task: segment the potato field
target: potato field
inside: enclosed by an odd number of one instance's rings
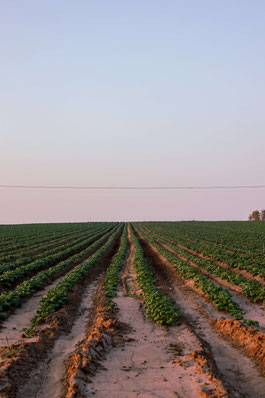
[[[0,398],[70,398],[79,397],[128,398],[134,397],[187,398],[206,397],[265,398],[265,222],[191,222],[79,223],[53,224],[1,225],[0,231]]]

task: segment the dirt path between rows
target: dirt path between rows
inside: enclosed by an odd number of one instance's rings
[[[164,328],[160,327],[146,319],[144,315],[141,302],[137,297],[140,293],[135,280],[135,275],[133,267],[134,249],[131,245],[131,250],[122,277],[123,288],[119,288],[118,295],[114,300],[118,310],[117,319],[119,323],[125,324],[127,332],[119,344],[109,352],[107,359],[103,362],[101,368],[92,379],[92,383],[87,385],[83,392],[84,396],[104,397],[108,398],[155,397],[167,398],[171,397],[190,398],[201,396],[223,397],[227,396],[220,382],[212,375],[204,358],[200,356],[202,348],[198,339],[185,324],[177,327]]]
[[[94,248],[80,258],[78,259],[73,259],[72,263],[65,267],[61,269],[58,273],[53,275],[49,278],[43,282],[41,289],[31,296],[27,296],[22,299],[20,308],[14,309],[10,308],[9,315],[5,321],[1,320],[0,323],[0,348],[6,345],[6,337],[8,337],[9,345],[16,341],[21,335],[21,328],[27,328],[31,326],[30,320],[34,317],[34,312],[38,307],[40,301],[44,295],[65,277],[67,273],[71,272],[73,268],[80,264],[86,260],[92,255],[93,255],[98,248]],[[92,244],[88,246],[83,250],[86,250],[97,241],[90,243]]]
[[[259,329],[264,333],[265,331],[265,308],[264,304],[250,302],[242,293],[242,289],[238,286],[234,285],[219,277],[212,274],[204,269],[194,262],[186,258],[167,246],[167,245],[160,242],[156,242],[163,247],[176,257],[185,261],[191,266],[199,270],[203,275],[212,280],[212,282],[221,286],[229,291],[231,295],[233,300],[246,312],[245,318],[253,320],[258,321],[260,325]]]
[[[93,286],[98,282],[95,282],[106,269],[113,255],[116,251],[119,243],[120,234],[114,240],[112,244],[97,263],[91,268],[79,283],[74,286],[70,293],[71,299],[63,308],[46,318],[44,325],[40,330],[39,334],[34,338],[29,338],[19,339],[15,344],[16,356],[9,360],[2,360],[0,364],[0,397],[15,398],[19,397],[34,398],[40,389],[51,391],[48,397],[58,397],[57,392],[53,393],[59,384],[58,372],[63,374],[63,358],[67,356],[69,352],[74,350],[75,346],[75,342],[82,338],[86,331],[83,327],[87,324],[86,316],[86,312],[92,306]],[[47,379],[41,384],[46,373]]]
[[[64,275],[55,280],[52,284],[47,285],[44,289],[41,290],[36,293],[19,308],[3,323],[1,327],[0,340],[0,347],[6,346],[6,337],[8,337],[8,342],[10,345],[16,342],[22,335],[21,328],[28,328],[32,326],[30,321],[34,316],[34,311],[37,309],[41,299],[46,293],[64,278]]]
[[[69,259],[75,255],[81,253],[88,248],[97,241],[105,236],[106,241],[110,235],[110,232],[106,232],[108,233],[103,233],[98,236],[94,237],[91,237],[92,241],[88,244],[85,242],[90,238],[84,238],[81,243],[82,244],[81,248],[76,249],[69,255],[62,254],[62,258],[61,256],[60,259],[53,260],[49,263],[41,267],[36,270],[32,270],[25,275],[14,280],[10,286],[1,286],[1,289],[0,294],[10,291],[14,290],[17,286],[24,282],[25,282],[35,276],[40,272],[48,269],[67,259]],[[72,264],[77,265],[80,260],[74,260]],[[88,256],[86,255],[85,254],[84,259]],[[15,272],[15,269],[11,270]],[[26,265],[27,266],[31,264]]]
[[[201,306],[201,300],[189,287],[183,280],[178,277],[176,272],[164,257],[160,255],[154,247],[142,239],[141,243],[144,249],[145,255],[155,274],[157,279],[159,288],[173,298],[177,302],[181,312],[195,334],[196,334],[203,344],[207,344],[218,371],[223,377],[225,387],[229,392],[229,396],[233,397],[252,398],[260,398],[264,397],[265,385],[265,378],[261,376],[252,361],[236,349],[231,346],[227,341],[220,338],[210,323],[213,313],[215,313],[215,318],[221,317],[218,311],[212,308],[209,314],[207,310],[207,305]]]
[[[191,254],[192,254],[197,257],[212,261],[212,263],[217,265],[241,275],[246,279],[252,281],[253,279],[260,283],[263,286],[265,286],[265,280],[261,277],[257,275],[255,276],[246,270],[241,270],[237,268],[232,267],[225,263],[208,256],[204,256],[204,255],[186,247],[186,246],[177,243],[161,235],[156,233],[145,227],[142,227],[150,234],[156,236],[165,240]]]
[[[59,337],[54,346],[52,351],[47,359],[43,362],[40,365],[36,371],[32,373],[30,379],[22,389],[18,392],[17,397],[20,398],[43,398],[60,397],[62,387],[61,380],[65,371],[64,362],[70,353],[74,351],[76,344],[85,337],[85,327],[89,313],[93,303],[93,297],[96,291],[98,283],[98,278],[85,289],[82,301],[78,310],[77,318],[68,334],[64,334]]]

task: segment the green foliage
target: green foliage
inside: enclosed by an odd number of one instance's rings
[[[252,320],[248,320],[244,319],[243,322],[245,324],[248,326],[255,326],[255,327],[259,326],[259,323],[256,321]]]
[[[197,245],[203,250],[205,255],[215,253],[224,256],[224,260],[219,260],[226,262],[225,259],[244,264],[257,264],[261,266],[265,265],[265,259],[263,253],[263,242],[265,239],[265,223],[233,222],[235,221],[223,222],[149,222],[138,224],[144,226],[161,235],[185,245]]]
[[[11,345],[10,346],[7,336],[6,339],[7,345],[3,347],[8,351],[6,352],[1,355],[2,359],[6,359],[13,358],[17,356],[17,353],[16,352],[13,344]]]
[[[222,267],[215,264],[210,260],[204,258],[200,258],[193,254],[177,246],[166,240],[161,237],[156,236],[156,240],[159,242],[165,243],[168,247],[174,250],[179,255],[193,262],[210,273],[228,281],[229,283],[237,285],[242,288],[242,293],[248,297],[253,302],[263,301],[265,304],[265,288],[259,283],[255,280],[249,280],[243,277],[242,275],[228,269]],[[194,251],[194,245],[193,248]]]
[[[0,257],[0,274],[5,272],[22,266],[32,262],[45,256],[55,254],[59,251],[72,246],[79,242],[81,238],[86,239],[91,234],[98,232],[102,229],[102,226],[98,227],[93,227],[87,228],[85,234],[82,229],[77,232],[70,234],[61,234],[56,237],[54,235],[53,239],[49,239],[47,244],[45,240],[40,243],[38,240],[35,244],[28,243],[28,246],[24,247],[20,250],[15,250],[11,251],[11,254],[3,252],[3,253]],[[41,253],[37,252],[41,251]]]
[[[160,325],[165,325],[180,324],[180,317],[179,308],[176,306],[174,301],[170,299],[156,287],[155,283],[155,279],[153,274],[144,256],[144,254],[138,239],[130,226],[131,238],[133,243],[135,247],[135,252],[134,267],[136,271],[137,276],[136,277],[137,283],[140,288],[143,292],[143,300],[144,306],[146,310],[146,316],[156,322]]]
[[[72,245],[67,244],[63,246],[53,254],[43,256],[27,265],[22,266],[5,272],[0,276],[0,284],[3,286],[10,287],[14,283],[35,272],[44,268],[50,267],[54,265],[58,262],[63,260],[73,255],[83,249],[86,248],[93,238],[89,237],[84,239],[83,237],[79,239]]]
[[[73,288],[89,270],[93,266],[102,258],[106,252],[112,245],[114,241],[120,233],[121,226],[109,238],[106,243],[97,250],[93,255],[76,267],[65,276],[54,288],[50,289],[47,293],[41,300],[38,308],[36,312],[36,316],[32,320],[33,324],[41,322],[43,319],[57,311],[64,306],[71,300],[71,292]]]
[[[7,292],[2,293],[0,296],[0,311],[6,310],[12,307],[12,308],[16,307],[20,304],[22,297],[29,297],[43,285],[47,279],[57,274],[62,270],[87,255],[101,246],[106,239],[111,233],[104,231],[106,233],[101,232],[93,235],[88,239],[86,241],[86,248],[80,252],[76,254],[71,256],[65,260],[60,262],[56,265],[40,272],[28,280],[23,282],[17,286],[14,290]]]
[[[256,210],[252,212],[249,216],[248,220],[251,221],[261,221],[261,212],[260,214],[259,210]]]
[[[128,246],[127,225],[126,225],[123,233],[121,238],[120,247],[117,253],[113,258],[110,265],[107,270],[104,284],[105,294],[108,304],[105,309],[107,311],[112,311],[114,307],[114,302],[113,304],[112,298],[116,296],[116,293],[119,282],[119,273],[123,267],[127,252]]]
[[[245,313],[240,307],[240,306],[231,299],[231,295],[227,289],[224,289],[220,286],[216,285],[209,279],[204,276],[199,270],[192,267],[185,261],[181,260],[176,257],[163,247],[158,244],[155,239],[145,233],[145,238],[166,258],[177,271],[180,276],[184,279],[190,279],[194,281],[195,288],[199,288],[204,292],[207,299],[213,302],[218,310],[223,310],[231,314],[237,319],[242,319]]]
[[[29,328],[22,328],[21,333],[22,331],[23,335],[27,336],[28,337],[32,337],[37,335],[39,331],[37,327],[38,326],[32,326]]]
[[[261,276],[265,281],[265,259],[263,253],[263,243],[265,240],[265,223],[231,222],[181,222],[177,223],[145,223],[139,224],[150,229],[160,235],[199,253],[205,256],[226,264],[230,267],[241,270],[245,270],[254,276]],[[239,279],[230,271],[225,274],[232,282],[241,286],[244,290],[244,294],[248,295],[254,302],[263,300],[264,294],[264,289],[256,282],[250,285],[246,282],[244,287],[244,278]],[[224,271],[220,271],[220,277],[225,275]]]

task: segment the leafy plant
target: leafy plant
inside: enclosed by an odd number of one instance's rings
[[[3,349],[7,349],[7,352],[3,353],[2,355],[2,359],[4,359],[13,358],[17,356],[17,353],[16,352],[13,344],[10,345],[7,336],[6,339],[7,345],[3,347],[5,348]]]
[[[107,270],[104,285],[106,299],[108,303],[107,307],[107,311],[111,311],[114,307],[114,302],[113,304],[112,298],[116,296],[117,287],[119,283],[119,273],[123,266],[126,256],[128,248],[127,226],[125,226],[124,231],[121,238],[120,247],[117,253],[113,258],[110,265]]]
[[[73,288],[83,276],[87,273],[89,269],[97,263],[104,255],[107,250],[112,246],[114,241],[120,233],[121,227],[119,227],[115,232],[111,234],[106,243],[102,246],[92,255],[86,260],[77,266],[71,271],[53,288],[49,290],[45,296],[41,299],[40,303],[36,312],[36,316],[31,320],[33,324],[40,323],[43,319],[52,314],[64,306],[67,302],[71,300],[71,295],[69,294]]]
[[[23,297],[29,297],[43,285],[47,279],[54,275],[58,274],[60,271],[72,264],[76,261],[87,255],[101,246],[106,239],[111,233],[105,231],[92,235],[86,242],[86,247],[82,250],[76,254],[69,257],[67,259],[60,262],[56,265],[45,270],[41,271],[34,276],[28,280],[23,282],[17,286],[14,290],[7,292],[2,293],[0,296],[0,311],[2,311],[11,307],[13,308],[19,306],[20,302]],[[6,313],[0,312],[0,313],[0,317],[2,313],[6,318]]]
[[[160,325],[165,325],[180,324],[180,319],[181,315],[178,308],[173,300],[171,300],[155,286],[155,279],[153,274],[144,256],[144,254],[139,241],[136,236],[131,227],[130,228],[131,238],[133,243],[135,247],[135,253],[134,266],[136,273],[136,278],[138,285],[143,292],[143,300],[144,306],[146,310],[146,316],[156,322]]]
[[[22,328],[21,333],[22,331],[23,335],[27,336],[28,337],[32,337],[37,335],[39,331],[37,327],[37,326],[34,326],[34,325],[29,328]]]
[[[187,262],[182,260],[178,258],[172,254],[162,246],[157,243],[155,239],[148,235],[144,234],[146,240],[148,240],[171,264],[177,271],[180,276],[185,279],[190,279],[194,281],[195,288],[200,288],[205,294],[208,300],[212,301],[216,306],[217,310],[224,310],[231,314],[237,319],[242,319],[245,313],[238,304],[234,302],[231,298],[230,292],[226,289],[224,289],[220,286],[214,284],[211,280],[206,277],[197,269],[190,266]]]

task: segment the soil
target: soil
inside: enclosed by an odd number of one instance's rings
[[[10,308],[7,314],[8,316],[7,320],[0,320],[0,347],[6,344],[6,335],[10,343],[16,340],[21,334],[20,332],[22,328],[27,328],[31,326],[30,321],[34,315],[34,312],[38,306],[41,299],[45,293],[53,287],[69,272],[76,266],[84,261],[90,257],[97,249],[92,249],[90,252],[84,255],[79,259],[74,260],[69,266],[65,267],[57,274],[53,275],[44,282],[43,285],[44,288],[36,293],[30,297],[24,297],[21,301],[21,307],[17,309]],[[102,244],[104,244],[108,237],[106,235],[106,238]],[[97,240],[95,239],[91,244]],[[13,314],[10,316],[8,315]]]
[[[244,278],[249,280],[253,280],[253,279],[260,283],[263,286],[265,286],[265,282],[264,279],[259,276],[258,275],[254,276],[249,272],[245,270],[240,270],[236,268],[234,268],[230,266],[224,262],[221,262],[213,258],[208,256],[204,256],[204,255],[186,247],[186,246],[179,244],[152,231],[145,227],[143,227],[147,232],[153,235],[155,235],[169,242],[177,247],[178,247],[199,258],[203,258],[211,261],[215,264],[224,268],[232,271],[243,276]]]
[[[25,281],[29,280],[39,272],[49,268],[56,265],[67,258],[69,258],[69,256],[63,255],[61,259],[59,260],[54,260],[50,262],[50,263],[39,268],[37,271],[35,270],[27,273],[27,275],[22,277],[17,278],[8,286],[1,286],[0,293],[0,294],[13,290],[18,285]],[[82,247],[74,251],[71,255],[72,256],[82,251],[88,247],[89,245],[84,244]],[[90,243],[90,244],[95,242],[98,238],[94,240]]]
[[[255,362],[236,349],[227,341],[221,338],[212,325],[212,321],[220,318],[220,313],[213,308],[208,312],[209,304],[207,303],[202,304],[203,297],[201,297],[192,290],[188,284],[178,277],[176,272],[170,265],[164,257],[160,255],[154,247],[141,239],[145,254],[157,278],[159,288],[173,298],[179,306],[185,320],[192,330],[200,340],[203,346],[207,342],[210,355],[215,364],[218,374],[223,381],[225,387],[231,397],[248,397],[259,398],[264,396],[265,386],[265,380],[255,366]]]
[[[90,382],[82,386],[82,396],[89,396],[113,398],[126,397],[190,397],[206,396],[219,397],[227,396],[226,392],[221,383],[213,374],[211,367],[208,363],[203,347],[197,337],[184,322],[180,327],[161,328],[145,318],[141,302],[138,298],[141,292],[135,280],[135,273],[133,268],[134,248],[132,245],[122,277],[122,285],[119,289],[117,298],[114,299],[117,310],[116,318],[118,323],[125,325],[127,331],[108,354],[107,359],[101,363],[101,369],[97,371],[94,377],[90,378]]]
[[[95,279],[86,289],[83,296],[82,301],[78,309],[77,317],[69,333],[63,334],[57,339],[53,349],[46,360],[41,363],[41,366],[36,369],[36,371],[31,373],[30,379],[17,394],[18,398],[41,398],[60,397],[62,386],[61,381],[65,372],[64,362],[67,358],[75,349],[76,344],[85,338],[85,327],[89,313],[91,309],[94,295],[96,291],[98,283],[98,279]]]
[[[249,319],[259,322],[260,327],[258,328],[265,334],[265,307],[263,303],[253,303],[248,300],[242,293],[242,289],[238,286],[230,283],[225,280],[210,273],[205,270],[194,262],[189,260],[185,257],[178,254],[177,252],[170,248],[165,244],[157,242],[162,246],[167,249],[167,250],[178,258],[188,262],[191,266],[195,268],[200,270],[203,275],[212,280],[213,283],[220,285],[229,291],[232,297],[233,301],[240,305],[240,306],[246,313],[244,318]]]
[[[27,382],[31,383],[31,377],[35,377],[39,373],[41,379],[43,376],[42,367],[45,362],[48,363],[55,359],[56,355],[56,351],[60,346],[60,342],[66,346],[65,336],[71,332],[74,322],[78,322],[78,317],[84,319],[84,313],[81,308],[83,299],[86,295],[87,290],[92,283],[104,272],[117,248],[119,238],[117,238],[106,254],[96,266],[92,267],[81,283],[75,286],[71,294],[71,299],[67,305],[56,313],[46,318],[45,324],[41,329],[38,335],[35,337],[19,339],[14,345],[16,356],[8,360],[0,362],[0,396],[11,398],[25,395],[21,389],[27,386]],[[27,390],[27,397],[30,397],[29,393]],[[79,333],[74,331],[75,335]],[[41,387],[38,383],[38,388]]]
[[[182,315],[182,322],[180,326],[161,327],[147,319],[142,301],[143,293],[137,284],[135,271],[133,266],[135,251],[129,234],[130,246],[123,270],[120,275],[121,281],[115,301],[115,309],[111,312],[106,312],[106,301],[104,293],[104,273],[119,245],[118,238],[106,255],[71,292],[71,301],[62,309],[46,319],[37,336],[29,338],[20,338],[20,328],[28,326],[34,310],[43,294],[54,285],[58,283],[58,279],[24,303],[3,325],[3,336],[9,334],[10,344],[14,344],[16,356],[7,360],[0,361],[0,396],[6,398],[77,398],[89,397],[124,398],[139,397],[143,398],[156,397],[167,398],[171,397],[188,398],[208,397],[217,398],[263,398],[265,389],[265,337],[260,330],[245,325],[220,312],[205,298],[204,294],[194,287],[192,281],[181,279],[167,260],[150,244],[142,236],[138,235],[146,258],[155,275],[157,287],[177,303]],[[234,298],[247,311],[252,320],[261,318],[261,327],[265,327],[262,316],[263,307],[250,303],[241,294],[240,289],[227,285],[224,280],[207,275],[230,290]],[[191,262],[191,266],[197,267],[196,263]],[[3,338],[1,344],[6,344]]]
[[[19,340],[22,335],[22,328],[28,328],[32,326],[30,320],[34,317],[34,312],[39,305],[40,301],[47,291],[54,287],[64,276],[61,277],[55,280],[55,281],[33,295],[30,299],[23,303],[23,305],[12,314],[7,320],[3,322],[1,329],[0,338],[0,347],[6,346],[6,337],[8,337],[9,344],[12,344]]]

